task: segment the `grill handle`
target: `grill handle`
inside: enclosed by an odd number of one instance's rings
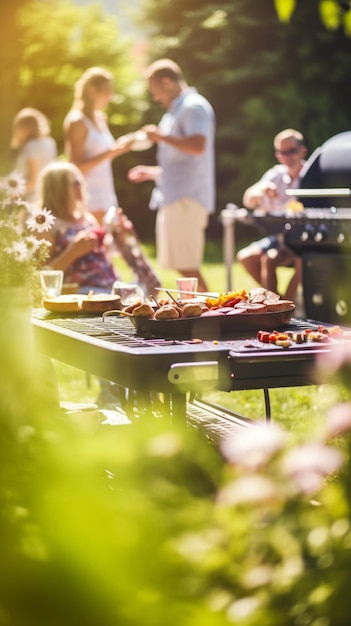
[[[351,188],[320,188],[316,189],[314,188],[309,189],[305,188],[296,188],[294,189],[286,189],[285,192],[287,196],[308,197],[347,197],[351,196]]]
[[[172,364],[168,372],[168,381],[178,387],[193,388],[199,387],[203,389],[209,387],[209,385],[218,383],[219,377],[219,365],[218,361],[205,361],[201,362],[188,362]]]

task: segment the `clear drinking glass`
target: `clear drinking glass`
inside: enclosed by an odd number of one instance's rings
[[[44,293],[44,297],[56,297],[61,295],[63,282],[64,272],[61,270],[43,270],[39,272],[40,278],[41,287]]]
[[[178,299],[188,299],[196,296],[191,295],[192,292],[197,292],[198,286],[198,279],[194,277],[183,277],[176,280],[178,291]]]
[[[144,292],[142,288],[137,284],[133,283],[129,283],[121,281],[115,281],[112,288],[112,293],[120,296],[122,306],[129,306],[134,304],[140,301],[143,302],[144,300]]]

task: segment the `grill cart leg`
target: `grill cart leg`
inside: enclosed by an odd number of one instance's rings
[[[264,394],[265,410],[266,417],[266,421],[269,422],[271,421],[271,406],[270,401],[269,390],[268,388],[264,388],[263,390]]]
[[[172,421],[175,420],[183,420],[184,424],[186,421],[186,393],[179,392],[175,393],[173,392],[169,394],[170,408],[170,413]]]

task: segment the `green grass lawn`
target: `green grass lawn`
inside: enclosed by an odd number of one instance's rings
[[[340,386],[321,385],[317,386],[296,387],[281,389],[272,389],[270,393],[272,414],[274,420],[280,422],[292,433],[303,436],[312,430],[319,424],[329,407],[340,399],[346,398],[346,390]],[[99,391],[99,382],[95,377],[60,363],[54,362],[61,398],[67,401],[78,402],[87,402],[94,401]],[[244,391],[227,393],[223,392],[209,392],[205,394],[205,398],[217,403],[253,419],[262,419],[265,414],[263,392],[259,391]],[[221,243],[207,243],[205,259],[202,270],[211,291],[227,291],[227,278],[222,256]],[[232,284],[235,289],[250,289],[257,285],[239,264],[234,263],[232,270]],[[177,274],[172,271],[157,271],[163,285],[169,288],[175,288]],[[133,280],[130,270],[121,259],[117,259],[116,266],[125,280]],[[285,268],[279,268],[279,282],[283,290],[292,270]],[[154,246],[144,246],[145,250],[156,270]]]

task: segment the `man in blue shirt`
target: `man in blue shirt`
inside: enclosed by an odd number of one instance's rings
[[[149,139],[157,144],[157,166],[138,165],[129,171],[128,176],[131,181],[138,183],[152,179],[155,183],[149,207],[158,210],[156,221],[156,241],[158,262],[161,267],[177,270],[184,277],[197,277],[199,291],[207,291],[207,286],[200,270],[204,250],[205,236],[209,215],[214,212],[215,196],[215,165],[214,161],[215,117],[213,109],[207,100],[187,85],[177,64],[167,59],[162,59],[150,65],[146,72],[150,92],[155,102],[161,103],[167,111],[158,125],[148,125],[143,128]]]

